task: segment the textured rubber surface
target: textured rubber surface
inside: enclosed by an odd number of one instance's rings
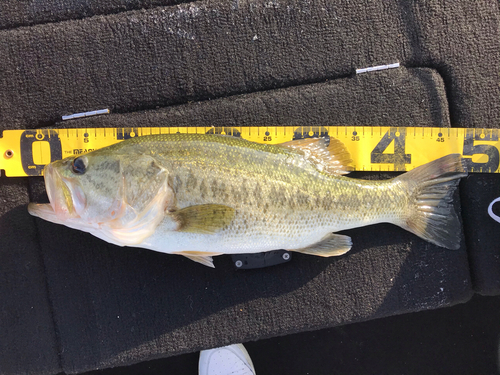
[[[258,375],[277,374],[329,374],[335,368],[335,374],[342,375],[358,374],[367,375],[386,373],[412,375],[445,373],[463,375],[474,373],[487,374],[497,374],[499,370],[499,343],[500,327],[498,323],[498,311],[500,307],[500,296],[490,297],[474,296],[470,302],[452,307],[390,317],[310,332],[245,343]],[[198,375],[198,353],[192,353],[169,358],[145,362],[130,366],[91,372],[84,375],[162,375],[166,373],[180,375]]]

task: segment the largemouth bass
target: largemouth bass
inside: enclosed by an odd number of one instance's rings
[[[322,138],[298,140],[279,145],[264,145],[229,136],[190,134],[140,136],[78,157],[71,157],[46,165],[44,172],[46,188],[50,204],[29,204],[29,212],[34,216],[86,232],[113,244],[145,248],[166,253],[179,254],[206,265],[213,266],[212,255],[259,252],[282,249],[326,257],[342,255],[352,247],[351,237],[334,233],[342,230],[384,222],[395,224],[439,246],[451,249],[460,248],[460,223],[452,205],[452,196],[460,178],[466,176],[460,154],[451,154],[389,180],[373,181],[354,179],[343,176],[349,169],[350,155],[339,140]]]

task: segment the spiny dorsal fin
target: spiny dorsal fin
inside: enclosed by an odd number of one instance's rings
[[[213,234],[231,223],[235,214],[235,210],[229,206],[214,204],[206,204],[187,207],[170,214],[178,224],[177,231],[205,234]]]
[[[352,161],[351,157],[345,146],[340,140],[330,137],[329,145],[327,138],[309,138],[292,141],[280,144],[280,146],[297,150],[303,153],[306,159],[314,163],[319,170],[335,174],[346,174],[353,170],[350,164]]]
[[[291,251],[299,252],[305,254],[320,256],[325,257],[338,256],[342,255],[346,253],[350,250],[352,246],[352,242],[350,236],[328,233],[322,240],[307,247],[306,248],[290,250]]]

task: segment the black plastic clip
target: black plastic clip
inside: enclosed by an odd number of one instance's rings
[[[234,264],[237,269],[251,269],[262,268],[276,265],[288,262],[292,259],[291,253],[285,250],[275,250],[273,251],[264,252],[260,253],[240,254],[232,255],[232,259]]]

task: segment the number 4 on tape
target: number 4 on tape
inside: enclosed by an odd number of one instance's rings
[[[394,164],[394,171],[405,171],[406,169],[405,164],[411,164],[411,154],[406,154],[405,152],[406,128],[392,128],[387,132],[386,132],[380,141],[376,146],[371,153],[371,163],[376,164],[384,163],[385,164]],[[393,141],[394,143],[394,153],[383,153]]]

